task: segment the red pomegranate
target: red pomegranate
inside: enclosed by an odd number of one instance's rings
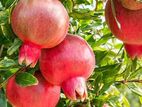
[[[105,15],[106,21],[109,27],[112,32],[117,38],[121,40],[125,43],[130,44],[140,44],[138,45],[142,44],[142,34],[141,30],[142,26],[142,19],[141,21],[142,15],[142,9],[135,11],[127,9],[123,7],[120,0],[112,0],[114,2],[111,2],[111,0],[109,0],[108,1],[106,5],[105,11]],[[113,4],[115,5],[112,5]]]
[[[133,59],[138,58],[138,59],[142,57],[142,45],[135,45],[131,44],[133,45],[129,44],[124,44],[125,49],[130,58]]]
[[[14,107],[55,107],[59,100],[60,96],[60,87],[58,86],[54,86],[50,84],[44,79],[40,73],[36,73],[36,75],[35,75],[37,78],[39,82],[38,85],[25,87],[22,87],[17,84],[16,85],[15,78],[15,77],[10,78],[7,84],[6,89],[6,95],[8,100],[12,105]]]
[[[126,8],[132,10],[137,10],[142,9],[142,3],[136,0],[121,0],[122,5]]]
[[[69,18],[66,10],[59,0],[20,0],[14,9],[12,13],[11,20],[13,30],[20,39],[24,42],[20,50],[19,58],[19,62],[21,65],[24,61],[26,65],[30,65],[31,63],[31,67],[34,67],[40,55],[41,48],[51,48],[59,44],[65,37],[68,30],[69,22]]]
[[[41,53],[40,64],[40,68],[42,73],[46,80],[55,85],[61,85],[62,88],[66,96],[72,100],[80,99],[83,100],[87,97],[87,92],[85,80],[90,76],[93,71],[93,70],[95,67],[95,58],[94,54],[92,50],[89,46],[85,40],[80,37],[68,34],[64,40],[63,42],[62,42],[57,46],[53,48],[49,49],[43,49]]]

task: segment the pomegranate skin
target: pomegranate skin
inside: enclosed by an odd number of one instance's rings
[[[133,59],[138,58],[138,59],[142,58],[142,45],[138,45],[128,44],[124,44],[125,49],[130,58]]]
[[[139,2],[135,0],[121,0],[121,2],[123,6],[124,7],[131,10],[137,10],[142,9],[142,3]]]
[[[40,64],[40,68],[42,73],[46,80],[55,85],[61,85],[63,89],[64,90],[68,90],[67,87],[69,87],[68,84],[71,87],[76,89],[69,90],[74,92],[64,92],[68,98],[69,98],[72,100],[76,100],[77,98],[77,94],[79,95],[80,99],[85,99],[83,98],[87,96],[86,93],[86,88],[84,84],[84,83],[89,76],[90,76],[93,71],[93,70],[95,67],[95,58],[94,54],[92,50],[89,46],[85,40],[80,37],[68,34],[64,40],[63,42],[62,42],[57,46],[53,48],[49,49],[43,49],[41,53]],[[84,93],[82,95],[82,89]],[[77,79],[79,78],[84,78],[82,79]],[[76,83],[79,81],[81,83]],[[80,87],[81,85],[79,84],[82,84],[82,87]],[[74,94],[74,95],[69,94],[71,93]]]
[[[69,18],[67,12],[59,0],[20,0],[14,9],[12,13],[11,20],[12,27],[14,31],[21,40],[25,42],[31,42],[34,44],[38,45],[42,48],[51,48],[55,46],[61,42],[63,40],[67,33],[69,24]]]
[[[41,53],[40,64],[41,72],[46,79],[53,84],[57,85],[61,85],[62,82],[70,78],[77,76],[83,76],[84,78],[88,78],[91,74],[94,68],[95,64],[95,58],[94,54],[89,46],[85,40],[84,40],[80,37],[71,35],[67,35],[67,36],[63,42],[57,46],[53,48],[49,49],[43,49]]]
[[[16,85],[15,78],[15,77],[10,78],[7,84],[6,89],[6,95],[8,100],[12,105],[14,107],[55,107],[59,100],[60,96],[60,87],[58,86],[54,86],[49,83],[44,79],[40,73],[36,74],[36,76],[37,77],[39,82],[38,85],[25,87],[22,87],[17,84]]]
[[[14,9],[11,16],[11,20],[12,28],[16,35],[24,42],[20,49],[19,59],[19,63],[21,64],[24,62],[27,66],[30,65],[33,67],[35,66],[40,56],[41,49],[44,48],[51,48],[59,44],[65,37],[67,33],[69,25],[69,18],[68,14],[66,10],[59,0],[20,0]],[[31,52],[30,50],[31,48]]]
[[[112,9],[111,0],[108,0],[108,1],[105,8],[105,15],[106,21],[109,27],[112,32],[117,38],[121,40],[125,43],[130,44],[134,44],[139,45],[137,44],[142,44],[142,31],[141,33],[142,21],[141,19],[142,15],[142,9],[140,10],[134,11],[127,9],[123,7],[120,0],[113,0],[114,5],[115,9],[115,10],[116,18],[113,17],[115,16],[112,12]],[[119,24],[118,25],[117,22],[118,20],[118,24],[119,22]],[[115,20],[117,19],[117,21]],[[120,24],[120,27],[119,26],[119,25]]]

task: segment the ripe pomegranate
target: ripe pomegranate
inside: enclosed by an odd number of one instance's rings
[[[35,75],[37,78],[39,82],[38,85],[25,87],[22,87],[17,84],[16,85],[15,78],[15,77],[10,78],[7,84],[6,89],[6,95],[8,99],[8,100],[12,105],[14,107],[55,107],[59,100],[60,96],[60,87],[58,86],[54,86],[49,83],[44,79],[40,73],[36,73]]]
[[[138,58],[138,59],[142,57],[142,45],[138,45],[128,44],[124,44],[125,49],[130,58],[133,59]]]
[[[80,37],[68,34],[64,40],[63,42],[62,42],[57,46],[53,48],[49,49],[43,49],[41,53],[40,64],[40,68],[42,73],[46,80],[55,85],[61,85],[62,88],[66,96],[72,100],[80,99],[83,100],[87,97],[86,80],[91,74],[92,73],[95,66],[95,58],[94,54],[92,50],[89,46],[85,40]]]
[[[19,62],[21,65],[24,61],[26,65],[30,65],[31,63],[31,67],[34,67],[40,55],[41,49],[42,48],[51,48],[59,44],[65,37],[68,30],[69,22],[69,18],[66,10],[59,0],[20,0],[14,9],[12,13],[11,19],[12,27],[17,36],[24,42],[20,50],[19,57]]]
[[[136,0],[121,0],[122,5],[126,8],[132,10],[137,10],[142,9],[142,3]]]
[[[115,36],[119,39],[128,44],[134,44],[138,45],[142,44],[142,34],[141,30],[142,26],[142,19],[141,21],[142,15],[142,9],[140,10],[135,11],[129,10],[123,7],[120,0],[112,0],[114,5],[113,6],[111,0],[108,0],[108,1],[105,8],[105,15],[106,21],[110,29]]]

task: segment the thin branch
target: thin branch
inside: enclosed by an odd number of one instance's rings
[[[72,0],[73,6],[74,8],[75,5],[74,0]]]
[[[4,45],[2,45],[0,49],[0,58],[2,56],[3,48],[4,50]]]
[[[98,6],[98,0],[96,0],[96,6],[94,10],[95,12],[97,10]]]
[[[142,83],[142,80],[123,80],[119,81],[115,81],[123,84],[134,82],[137,83]]]

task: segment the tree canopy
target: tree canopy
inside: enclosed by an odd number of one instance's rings
[[[84,102],[78,101],[74,102],[67,99],[63,93],[61,93],[61,98],[57,107],[107,107],[108,104],[111,107],[140,107],[142,103],[142,76],[141,78],[142,70],[142,64],[141,60],[135,59],[131,60],[127,54],[124,48],[123,43],[114,36],[109,29],[106,23],[104,15],[104,11],[106,0],[61,0],[67,11],[70,17],[70,22],[69,33],[81,36],[89,43],[93,50],[96,58],[96,67],[93,73],[87,82],[88,94],[88,98]],[[5,91],[5,85],[8,79],[17,73],[16,82],[23,86],[29,86],[33,85],[37,83],[37,79],[32,75],[39,67],[38,65],[34,68],[25,67],[24,65],[20,66],[18,63],[18,51],[20,46],[22,42],[14,33],[11,27],[11,23],[10,18],[12,10],[18,1],[19,0],[0,0],[0,89],[1,87],[0,94],[0,107],[11,107],[6,98]],[[22,71],[26,71],[26,73],[19,73]]]

